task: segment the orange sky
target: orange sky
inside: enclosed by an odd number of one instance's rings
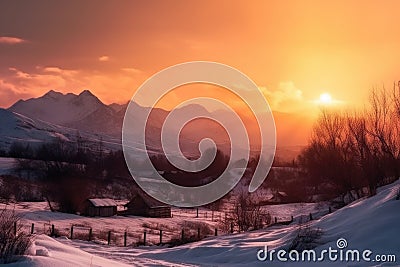
[[[142,82],[153,74],[166,67],[187,61],[200,60],[216,61],[233,66],[248,75],[263,91],[274,110],[292,113],[306,113],[311,110],[316,110],[314,101],[324,92],[330,93],[334,99],[347,106],[362,106],[365,102],[368,91],[372,86],[390,85],[399,78],[400,52],[399,1],[227,1],[132,1],[128,2],[72,1],[59,2],[43,1],[21,3],[11,2],[0,2],[0,107],[7,107],[19,99],[39,96],[51,89],[64,92],[78,93],[84,89],[89,89],[106,103],[127,101]]]

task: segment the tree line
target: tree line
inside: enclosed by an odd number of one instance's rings
[[[331,187],[336,193],[342,193],[363,188],[368,188],[368,195],[375,195],[377,187],[398,178],[400,174],[400,82],[394,85],[392,89],[382,88],[375,88],[370,92],[369,103],[362,111],[323,110],[313,129],[311,138],[308,145],[301,154],[298,159],[299,166],[307,177],[307,182],[316,195]]]

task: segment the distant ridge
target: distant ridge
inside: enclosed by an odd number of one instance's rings
[[[27,117],[52,124],[92,133],[107,135],[121,143],[123,118],[128,104],[116,104],[106,105],[89,90],[85,90],[78,94],[69,93],[65,94],[52,90],[40,97],[24,100],[20,100],[11,106],[8,110]],[[306,143],[306,139],[312,126],[312,121],[301,115],[278,112],[273,112],[275,119],[277,134],[277,147],[281,158],[290,159],[295,157]],[[198,142],[208,136],[229,153],[229,139],[222,129],[212,122],[203,120],[196,122],[195,126],[187,127],[181,132],[181,149],[190,153],[198,153]],[[157,108],[152,110],[148,126],[150,130],[147,137],[147,142],[154,148],[161,150],[160,137],[160,130],[169,111]],[[176,116],[183,116],[194,111],[208,112],[210,116],[214,113],[224,117],[224,109],[210,112],[200,105],[192,104],[182,107],[176,111]],[[258,142],[258,126],[250,120],[247,124],[249,137]],[[136,105],[135,114],[130,114],[138,119],[148,111],[149,107],[142,107],[135,103],[131,104]],[[175,129],[175,136],[179,129]]]

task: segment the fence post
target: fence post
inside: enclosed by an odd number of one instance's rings
[[[199,216],[199,210],[197,206],[196,213],[196,218],[200,217]]]
[[[144,232],[144,246],[146,246],[146,234],[147,234],[145,230]]]
[[[292,214],[291,217],[291,222],[293,222],[294,218]]]
[[[162,230],[160,228],[160,245],[162,245]]]
[[[232,221],[231,223],[231,233],[233,233],[234,227],[234,225]]]
[[[72,241],[73,237],[73,225],[71,227],[70,234],[70,238]]]
[[[54,224],[52,224],[51,229],[51,236],[54,237],[55,235],[55,229]]]
[[[197,233],[198,239],[200,239],[200,228],[196,229],[198,230]]]
[[[90,228],[89,231],[89,235],[88,240],[91,241],[92,239],[92,228]]]
[[[313,220],[312,214],[310,212],[309,217],[310,221]]]
[[[15,220],[14,225],[14,236],[16,236],[17,232],[17,223]]]
[[[218,231],[216,227],[215,230],[215,236],[218,236]]]
[[[332,213],[332,210],[330,206],[329,207],[329,213]]]
[[[34,232],[34,223],[32,223],[31,228],[31,234],[35,233]]]
[[[109,231],[108,234],[108,245],[110,245],[111,241],[111,231]]]
[[[127,245],[127,231],[125,231],[124,234],[124,247],[128,246]]]

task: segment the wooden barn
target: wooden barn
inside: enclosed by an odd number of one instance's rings
[[[105,198],[94,198],[90,199],[87,199],[84,204],[83,212],[83,216],[84,215],[92,217],[98,216],[101,217],[108,217],[113,216],[117,214],[117,204],[114,200]]]
[[[134,196],[128,203],[124,205],[125,209],[123,212],[124,215],[132,215],[149,217],[166,218],[171,218],[171,207],[158,201],[154,199],[142,192],[137,192]]]

